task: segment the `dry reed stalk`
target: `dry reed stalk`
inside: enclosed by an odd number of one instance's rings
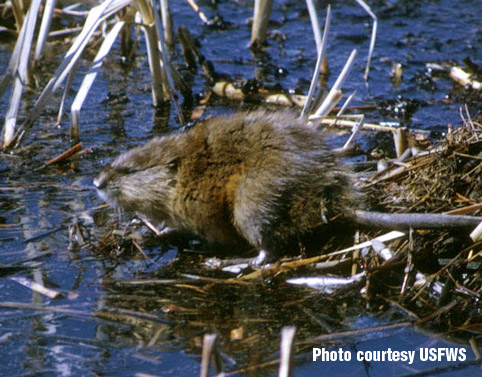
[[[40,28],[39,33],[37,38],[37,42],[34,55],[34,61],[37,65],[41,58],[45,44],[50,28],[51,23],[53,16],[56,3],[57,0],[46,0],[44,11]]]
[[[353,50],[350,55],[343,69],[335,82],[329,92],[327,96],[323,102],[313,115],[308,118],[311,120],[313,120],[321,118],[325,116],[334,108],[338,101],[337,101],[341,88],[347,77],[352,67],[357,54],[357,50]]]
[[[79,60],[73,64],[73,65],[67,77],[67,80],[63,90],[62,97],[60,102],[59,109],[55,126],[59,126],[61,122],[62,117],[64,110],[65,105],[67,98],[69,92],[77,70],[79,64]],[[71,126],[71,139],[74,140],[76,136],[77,136],[77,140],[79,136],[80,135],[74,135],[74,131],[73,130]]]
[[[314,3],[313,0],[306,0],[306,2],[311,22],[318,55],[320,55],[322,40],[317,14],[317,11]],[[330,8],[330,4],[328,4],[327,12],[328,14],[328,8]]]
[[[173,24],[171,10],[170,12],[169,0],[160,0],[161,8],[162,23],[164,28],[164,37],[166,45],[171,49],[174,45]]]
[[[157,28],[157,26],[153,8],[151,5],[149,0],[134,0],[135,5],[141,16],[143,24],[142,29],[145,35],[150,71],[152,79],[152,97],[154,105],[157,106],[166,101],[170,98],[170,87],[165,70],[165,65],[160,66],[163,59],[162,54],[159,48],[159,42],[158,35],[160,32]]]
[[[16,146],[20,143],[26,132],[40,115],[46,104],[53,94],[62,84],[66,78],[75,68],[75,66],[80,58],[90,39],[101,23],[130,4],[132,0],[107,0],[89,11],[88,15],[81,32],[77,37],[54,74],[47,84],[23,123],[15,132],[8,142],[3,144],[3,149],[15,144]]]
[[[1,148],[6,149],[12,143],[15,138],[17,120],[23,88],[28,83],[29,60],[34,32],[36,24],[37,17],[41,2],[40,0],[33,0],[25,18],[25,23],[21,26],[20,34],[18,39],[7,70],[6,76],[0,85],[0,96],[13,79],[13,86],[9,102],[8,110],[6,115],[1,137]]]
[[[11,0],[12,12],[14,16],[15,20],[16,27],[18,32],[20,32],[24,24],[25,15],[27,14],[28,2],[28,0],[27,1],[21,0]]]
[[[365,71],[364,78],[366,82],[368,81],[369,71],[371,59],[373,52],[375,44],[376,39],[377,29],[378,20],[376,16],[372,11],[370,7],[362,0],[356,0],[356,1],[369,15],[372,19],[373,20],[372,31],[369,49]]]
[[[332,6],[328,5],[323,35],[318,48],[318,42],[317,45],[318,55],[316,64],[309,90],[303,109],[300,116],[304,116],[310,110],[312,102],[313,96],[318,97],[318,95],[315,95],[319,82],[318,78],[321,71],[322,63],[324,58],[326,54],[326,43],[330,25],[331,21],[331,7]],[[315,17],[316,19],[316,13],[312,18]],[[311,16],[311,10],[310,12],[310,18]],[[312,26],[315,28],[315,25]]]
[[[253,20],[250,46],[257,48],[264,44],[266,41],[267,30],[271,13],[272,5],[273,0],[255,0],[254,7],[254,16]]]
[[[199,7],[194,0],[187,0],[189,4],[192,8],[198,15],[202,22],[205,24],[208,22],[208,19],[205,14],[201,11]]]
[[[463,86],[469,86],[473,88],[475,90],[482,90],[482,82],[481,82],[474,80],[470,74],[466,72],[462,69],[459,67],[455,66],[450,68],[449,75],[452,79],[458,83]]]
[[[208,377],[209,373],[210,361],[213,355],[216,339],[216,334],[205,334],[203,338],[202,357],[201,364],[201,368],[200,377]]]
[[[296,332],[296,326],[288,326],[281,329],[280,352],[280,363],[279,368],[278,377],[289,377],[291,374],[291,365],[292,351],[294,339]]]
[[[71,121],[71,140],[79,140],[80,134],[80,111],[90,89],[103,63],[105,58],[110,51],[114,43],[125,24],[123,21],[118,21],[107,34],[100,47],[88,72],[85,76],[76,96],[71,106],[71,113],[70,117]]]
[[[347,140],[342,148],[342,150],[349,150],[355,138],[359,131],[363,128],[364,122],[364,115],[360,114],[359,120],[353,128],[350,136]]]
[[[162,28],[162,23],[159,16],[159,12],[155,0],[150,0],[150,3],[154,11],[155,20],[157,27],[156,29],[159,49],[161,54],[162,64],[164,69],[163,72],[165,73],[167,85],[169,86],[170,96],[171,101],[174,103],[179,121],[182,126],[186,125],[184,117],[177,98],[178,96],[176,89],[175,83],[178,83],[178,87],[182,90],[184,89],[183,93],[190,92],[190,88],[186,85],[183,89],[183,81],[177,71],[169,62],[167,48],[166,48],[163,36],[161,32]],[[190,94],[184,94],[187,96]]]
[[[332,127],[336,125],[338,120],[344,113],[349,105],[356,94],[356,89],[351,95],[347,97],[347,98],[341,107],[338,111],[333,121],[329,126],[330,127]],[[356,123],[353,127],[354,130],[358,123]],[[361,123],[361,122],[362,121],[358,122]]]

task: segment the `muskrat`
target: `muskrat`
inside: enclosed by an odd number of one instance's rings
[[[186,230],[213,243],[231,245],[246,241],[260,252],[261,260],[273,261],[289,252],[306,237],[339,217],[371,225],[380,225],[379,217],[384,215],[359,210],[360,198],[346,169],[327,145],[321,132],[306,126],[306,122],[291,113],[257,111],[238,113],[231,116],[214,118],[195,126],[187,132],[153,139],[145,145],[133,149],[119,156],[99,174],[93,182],[104,199],[128,212],[139,214],[174,229]],[[415,215],[408,219],[390,215],[389,227],[417,226],[419,220],[426,226],[426,219],[420,219]],[[472,220],[462,226],[478,224]]]

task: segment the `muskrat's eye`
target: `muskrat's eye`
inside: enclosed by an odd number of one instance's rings
[[[180,162],[180,158],[175,158],[168,162],[167,166],[170,172],[174,173],[177,172]]]
[[[120,175],[126,175],[137,171],[140,170],[132,167],[124,166],[120,166],[115,168],[115,172]]]

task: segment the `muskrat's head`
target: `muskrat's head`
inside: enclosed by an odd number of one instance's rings
[[[143,146],[135,148],[119,156],[101,172],[93,182],[101,198],[115,207],[119,207],[129,213],[139,213],[145,215],[151,219],[160,222],[169,220],[170,214],[170,209],[177,179],[177,172],[179,159],[175,151],[171,148],[170,141],[173,137],[155,139]]]

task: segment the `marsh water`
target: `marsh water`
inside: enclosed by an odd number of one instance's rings
[[[225,276],[200,267],[204,256],[191,248],[196,242],[182,246],[156,242],[143,245],[144,256],[138,252],[105,254],[92,248],[69,248],[69,226],[80,221],[93,239],[101,239],[118,216],[113,210],[91,210],[101,205],[91,181],[114,156],[153,137],[181,129],[173,106],[152,107],[149,70],[143,42],[133,60],[125,63],[116,51],[108,57],[81,112],[81,142],[87,153],[69,163],[44,167],[45,163],[70,147],[68,111],[56,127],[59,92],[18,149],[0,156],[0,361],[1,376],[131,376],[140,373],[163,376],[199,376],[203,334],[214,333],[218,336],[217,346],[225,371],[238,375],[276,375],[279,341],[281,327],[295,324],[299,340],[329,333],[384,325],[405,320],[403,313],[379,311],[371,306],[356,292],[343,301],[310,289],[291,286],[275,279],[259,284],[226,284]],[[368,87],[362,79],[371,31],[371,19],[354,1],[333,2],[332,26],[328,41],[329,84],[333,83],[353,48],[359,50],[356,64],[344,86],[346,93],[357,90],[353,106],[375,105],[363,113],[370,122],[398,122],[439,135],[450,125],[461,125],[460,110],[467,94],[446,75],[431,71],[426,64],[452,62],[463,66],[465,58],[482,67],[482,4],[479,0],[401,1],[370,1],[380,21]],[[266,53],[254,55],[247,47],[251,31],[246,22],[252,15],[252,3],[247,1],[199,1],[209,19],[218,14],[224,21],[220,27],[205,26],[186,2],[171,2],[175,27],[185,24],[199,42],[204,55],[219,73],[231,79],[257,79],[267,85],[306,93],[317,56],[305,1],[275,1]],[[427,332],[422,328],[402,327],[323,342],[295,344],[293,375],[398,376],[437,370],[437,375],[482,375],[480,363],[470,363],[476,356],[465,340]],[[356,361],[356,351],[379,351],[388,349],[417,352],[413,363],[390,361]],[[419,349],[438,348],[465,349],[468,363],[460,366],[458,361],[421,361]],[[208,103],[204,116],[225,114],[254,105],[216,98]],[[312,362],[313,346],[346,351],[353,355],[350,361]],[[56,42],[39,73],[39,80],[45,84],[69,41]],[[52,300],[20,285],[13,278],[26,277],[64,294]],[[15,43],[0,34],[0,67],[3,75]],[[208,86],[199,72],[188,77],[194,93],[200,98]],[[401,84],[395,87],[388,75],[394,63],[401,63],[404,69]],[[92,56],[87,54],[72,85],[75,92]],[[27,113],[40,92],[36,90],[27,92],[22,112]],[[187,75],[178,45],[172,53],[172,61]],[[375,136],[363,133],[358,142],[367,149]],[[318,1],[319,17],[322,24],[327,1]],[[0,114],[5,115],[9,97],[5,94],[0,103]],[[470,102],[469,111],[475,115],[477,103]],[[184,111],[189,115],[192,105],[183,102]],[[209,276],[212,280],[196,280],[193,276]]]

